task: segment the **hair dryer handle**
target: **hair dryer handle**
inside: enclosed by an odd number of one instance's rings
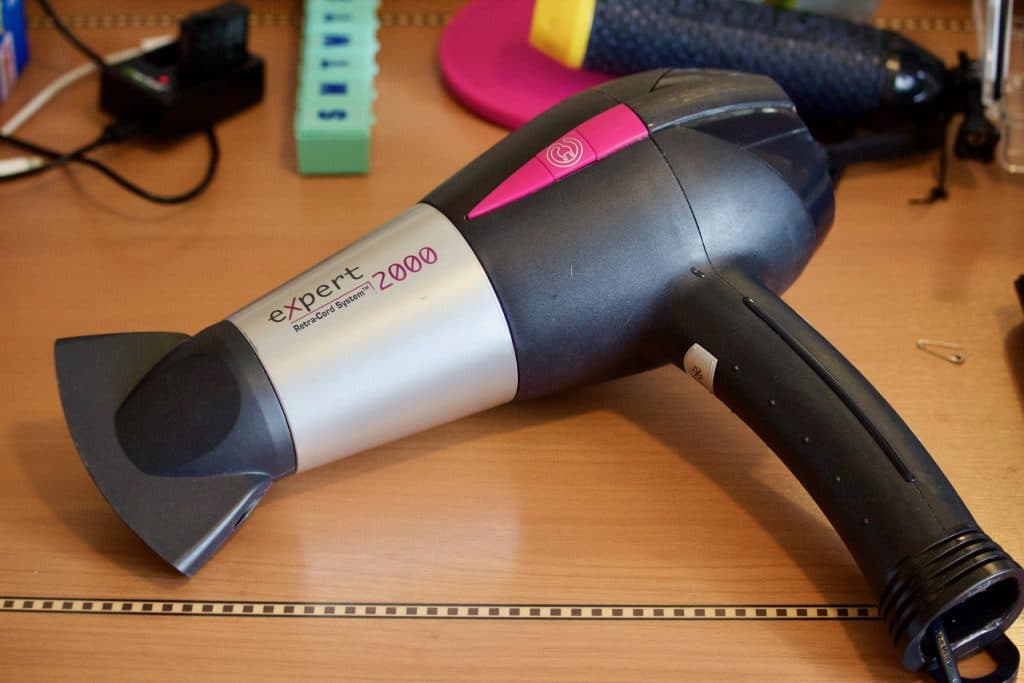
[[[807,489],[843,539],[879,599],[880,608],[894,642],[903,650],[903,664],[913,671],[931,666],[937,660],[933,634],[937,624],[946,624],[951,651],[957,658],[984,647],[999,637],[1021,610],[1024,571],[982,532],[947,479],[912,432],[871,385],[834,347],[773,293],[743,274],[694,271],[679,285],[671,321],[679,355],[675,362],[707,387],[747,423],[774,450]]]

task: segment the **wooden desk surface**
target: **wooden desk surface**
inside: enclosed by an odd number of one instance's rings
[[[836,534],[777,458],[725,408],[671,367],[549,400],[497,408],[282,482],[269,494],[248,523],[199,575],[187,581],[157,559],[110,510],[81,465],[62,420],[51,363],[56,337],[122,330],[199,330],[398,213],[504,134],[469,114],[444,93],[434,55],[441,24],[459,3],[452,0],[384,0],[372,173],[366,178],[302,178],[295,173],[291,132],[300,5],[256,0],[252,48],[268,59],[266,102],[219,127],[224,159],[212,188],[198,200],[177,208],[156,207],[132,198],[88,170],[74,169],[0,187],[0,484],[0,680],[124,678],[154,680],[345,678],[353,680],[916,680],[899,667],[864,582]],[[927,445],[984,527],[1018,559],[1024,558],[1021,512],[1024,495],[1024,320],[1010,284],[1024,268],[1023,183],[996,168],[952,162],[949,201],[926,207],[907,204],[932,186],[934,158],[857,168],[839,186],[836,227],[787,299],[871,378]],[[140,3],[65,0],[60,10],[75,16],[81,37],[103,53],[137,42],[186,9],[168,1]],[[195,139],[164,149],[128,146],[99,155],[153,189],[185,188],[203,169],[205,146]],[[101,126],[93,80],[77,84],[21,131],[25,137],[67,149],[87,139]],[[900,24],[951,63],[957,49],[976,49],[963,24],[967,2],[891,2],[879,16],[939,18]],[[37,23],[30,33],[34,61],[0,117],[4,121],[40,86],[81,60],[52,30]],[[958,367],[914,348],[920,336],[962,343],[968,362]],[[684,609],[688,620],[657,619],[655,610]],[[577,609],[605,620],[563,619]],[[1010,632],[1023,645],[1024,627]]]

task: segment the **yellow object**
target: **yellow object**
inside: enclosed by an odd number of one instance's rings
[[[571,68],[580,68],[583,63],[589,38],[596,0],[536,0],[532,18],[529,41],[532,46],[559,62]]]

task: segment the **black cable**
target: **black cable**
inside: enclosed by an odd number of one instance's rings
[[[203,177],[195,186],[185,192],[175,195],[159,195],[144,189],[128,180],[104,164],[87,157],[75,160],[88,165],[106,176],[111,180],[130,192],[144,199],[157,204],[171,205],[187,202],[205,191],[211,182],[216,172],[220,156],[219,146],[214,129],[210,126],[205,126],[203,130],[208,143],[210,153],[207,167]]]
[[[56,29],[77,49],[95,63],[102,70],[107,69],[107,64],[101,56],[78,39],[62,22],[47,0],[36,0],[43,11],[54,23]]]
[[[0,176],[0,183],[29,177],[53,170],[77,159],[88,152],[110,143],[103,134],[94,141],[71,152],[54,156],[52,151],[10,136],[0,135],[0,142],[6,142],[27,151],[51,158],[47,163],[21,172]]]
[[[0,134],[0,141],[29,152],[54,159],[73,156],[77,154],[82,154],[103,145],[118,141],[110,134],[110,126],[95,140],[83,146],[72,152],[66,153],[58,152],[23,139],[8,135]]]
[[[947,146],[944,142],[939,151],[939,164],[936,185],[932,188],[927,196],[922,198],[910,198],[909,203],[913,205],[929,205],[941,200],[949,199],[949,194],[946,187],[948,162],[947,164]]]
[[[84,155],[89,151],[104,145],[123,141],[130,138],[130,134],[119,133],[117,126],[110,126],[96,140],[71,152],[63,153],[8,135],[0,135],[0,142],[4,142],[41,156],[49,157],[50,161],[42,166],[6,176],[0,176],[0,182],[17,180],[61,167],[71,162],[83,164],[99,172],[126,190],[150,202],[167,205],[183,203],[192,199],[205,191],[213,179],[219,162],[220,154],[219,145],[213,127],[207,126],[203,130],[209,146],[210,154],[206,170],[200,181],[190,189],[182,193],[171,195],[157,194],[143,188],[124,177],[105,164]]]
[[[77,159],[88,152],[115,141],[115,136],[111,134],[111,127],[107,127],[101,135],[92,142],[82,146],[68,153],[62,153],[13,136],[0,134],[0,142],[5,142],[19,149],[50,158],[47,163],[34,168],[19,172],[0,176],[0,182],[12,181],[35,175],[55,169]]]
[[[96,140],[71,152],[63,153],[8,135],[0,135],[0,142],[4,142],[49,159],[47,163],[24,171],[0,177],[0,182],[22,179],[60,168],[72,163],[79,163],[92,168],[123,188],[145,200],[160,204],[176,204],[188,201],[205,191],[214,177],[220,158],[220,149],[214,130],[210,125],[202,128],[209,146],[209,159],[205,173],[198,183],[187,191],[174,195],[164,195],[153,193],[132,182],[105,164],[87,156],[88,152],[104,145],[123,142],[145,131],[143,124],[136,122],[118,122],[107,127]],[[36,0],[42,10],[53,22],[56,29],[78,50],[85,55],[103,71],[109,68],[103,57],[87,46],[65,26],[47,0]]]

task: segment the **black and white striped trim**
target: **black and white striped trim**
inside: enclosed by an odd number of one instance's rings
[[[90,14],[61,16],[62,21],[72,30],[93,29],[151,29],[176,27],[181,17],[175,14],[162,13],[158,14]],[[873,23],[878,28],[911,33],[975,33],[975,22],[969,18],[941,17],[887,17],[875,19]],[[443,12],[380,12],[378,16],[381,26],[436,28],[446,25],[450,21],[452,14]],[[250,25],[256,28],[301,26],[302,15],[297,13],[267,12],[253,12],[250,16]],[[53,28],[53,22],[47,17],[35,15],[28,19],[28,29]]]
[[[539,605],[527,604],[376,603],[360,602],[308,602],[132,600],[32,597],[0,597],[0,612],[188,616],[261,617],[472,619],[575,620],[878,620],[877,607],[866,605],[686,605],[578,604]]]

